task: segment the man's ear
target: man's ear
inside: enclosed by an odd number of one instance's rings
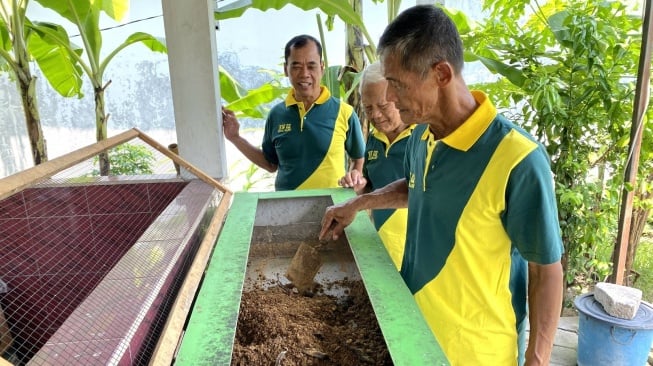
[[[287,63],[284,63],[284,68],[283,66],[284,72],[284,74],[287,78],[289,75],[287,69]]]
[[[453,79],[454,71],[452,66],[449,62],[441,61],[442,62],[435,63],[432,67],[433,74],[435,75],[435,80],[438,85],[443,86],[449,83]]]

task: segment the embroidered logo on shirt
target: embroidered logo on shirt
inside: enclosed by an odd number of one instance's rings
[[[411,172],[410,174],[410,178],[408,186],[410,187],[408,188],[415,188],[415,174]]]
[[[290,123],[283,123],[285,124],[280,124],[278,127],[278,133],[281,133],[290,132],[292,128]]]
[[[367,152],[369,153],[368,154],[367,159],[370,160],[376,160],[378,157],[378,150],[371,150]]]

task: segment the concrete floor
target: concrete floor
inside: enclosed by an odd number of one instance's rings
[[[554,342],[554,348],[552,354],[550,365],[571,366],[575,366],[577,358],[578,324],[578,316],[572,317],[561,317],[558,326],[558,330]]]

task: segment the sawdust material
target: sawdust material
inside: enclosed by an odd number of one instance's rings
[[[361,281],[344,281],[344,286],[350,289],[348,295],[340,298],[323,295],[318,289],[315,296],[304,296],[290,286],[285,287],[277,286],[265,290],[259,288],[243,293],[231,365],[235,366],[256,365],[282,365],[287,366],[304,365],[393,365],[364,287]]]

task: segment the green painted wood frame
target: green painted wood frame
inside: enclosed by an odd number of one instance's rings
[[[194,305],[174,364],[179,365],[230,365],[242,292],[258,201],[264,199],[292,198],[330,195],[334,203],[342,202],[354,196],[352,189],[321,189],[262,193],[240,192],[235,193],[232,204],[212,255]],[[407,366],[426,365],[447,365],[448,361],[421,314],[410,292],[394,267],[377,234],[366,212],[359,212],[352,224],[346,228],[345,233],[394,364]]]

